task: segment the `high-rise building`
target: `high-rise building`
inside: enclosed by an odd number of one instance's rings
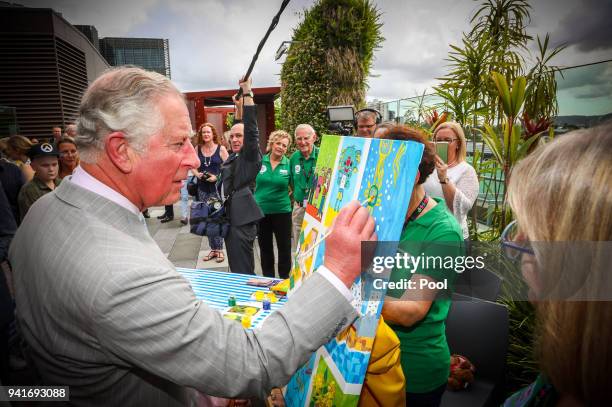
[[[14,7],[6,4],[1,8],[0,17],[0,104],[10,115],[4,118],[9,122],[3,131],[16,132],[28,137],[47,138],[52,136],[51,129],[54,125],[64,127],[75,120],[83,92],[92,81],[108,68],[108,64],[86,37],[54,10],[47,8]]]
[[[169,44],[167,39],[142,38],[119,38],[107,37],[99,40],[101,52],[111,66],[130,65],[136,65],[148,70],[155,71],[171,79],[169,49]]]
[[[76,28],[84,34],[95,47],[98,50],[100,50],[100,46],[99,41],[98,32],[95,26],[89,25],[75,25],[74,27]]]

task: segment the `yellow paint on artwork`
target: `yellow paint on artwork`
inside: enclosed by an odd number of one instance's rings
[[[294,280],[296,282],[304,278],[312,273],[312,265],[314,257],[314,252],[310,253],[307,257],[300,256],[301,253],[305,253],[315,244],[318,231],[314,228],[312,228],[309,233],[304,233],[304,229],[301,233],[305,236],[301,243],[300,248],[295,258],[292,271]]]
[[[355,326],[351,325],[340,333],[336,338],[338,343],[345,341],[347,346],[351,349],[363,352],[370,352],[373,346],[374,338],[368,337],[362,337],[358,336]]]
[[[338,213],[332,206],[328,206],[326,213],[325,219],[323,221],[323,225],[327,228],[331,227],[333,220],[337,217]]]

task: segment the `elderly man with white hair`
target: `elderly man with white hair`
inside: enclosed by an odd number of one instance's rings
[[[72,405],[103,406],[168,406],[191,404],[189,388],[217,396],[264,396],[271,388],[284,385],[312,352],[333,337],[356,317],[349,288],[360,272],[360,241],[376,239],[374,219],[355,201],[340,213],[328,241],[324,266],[311,276],[280,311],[273,313],[258,330],[246,330],[196,298],[188,282],[176,270],[151,237],[140,212],[147,207],[175,202],[189,170],[199,167],[199,160],[190,140],[193,128],[182,94],[165,76],[133,67],[120,67],[103,73],[85,92],[79,111],[77,140],[82,162],[71,178],[35,203],[14,238],[9,257],[14,268],[17,316],[29,353],[44,385],[68,385]],[[255,109],[246,106],[245,121],[253,120]]]
[[[290,158],[291,178],[292,182],[293,196],[295,202],[292,214],[292,253],[296,252],[307,202],[314,177],[314,171],[316,164],[319,149],[314,144],[317,139],[316,133],[313,127],[308,124],[301,124],[296,127],[294,137],[297,149]]]
[[[65,137],[69,137],[74,138],[77,136],[77,126],[74,124],[68,124],[65,128],[64,135]]]

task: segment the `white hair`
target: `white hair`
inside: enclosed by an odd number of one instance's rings
[[[298,130],[307,130],[309,135],[313,135],[317,133],[315,132],[314,128],[311,125],[307,124],[299,124],[296,128],[294,132],[294,136],[297,137],[297,134]]]
[[[142,153],[150,137],[162,129],[164,121],[156,103],[161,96],[170,95],[176,95],[182,99],[182,95],[169,79],[158,73],[147,71],[137,67],[124,66],[111,69],[106,71],[90,85],[83,96],[77,121],[77,135],[75,139],[79,152],[81,160],[88,163],[96,162],[99,156],[104,150],[104,140],[108,134],[117,131],[123,132],[128,143],[137,151]]]

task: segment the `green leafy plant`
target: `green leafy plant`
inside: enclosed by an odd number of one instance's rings
[[[450,45],[447,74],[440,78],[441,84],[435,88],[436,94],[444,99],[442,104],[464,128],[472,153],[471,160],[481,183],[479,203],[472,211],[469,223],[471,238],[483,241],[497,240],[512,216],[507,204],[506,190],[513,166],[541,142],[554,137],[552,123],[558,109],[556,96],[557,88],[555,75],[560,70],[552,64],[553,59],[563,51],[564,46],[551,48],[549,35],[534,38],[526,31],[530,20],[531,6],[527,0],[476,0],[479,5],[470,20],[471,26],[458,45]],[[520,274],[516,272],[503,281],[501,301],[508,307],[510,315],[508,365],[508,393],[534,380],[538,369],[533,350],[533,339],[535,323],[533,307],[527,302],[517,300],[523,298],[512,290],[521,284]],[[491,229],[478,231],[477,220],[484,218],[488,221]],[[505,266],[500,263],[498,272],[504,272]]]
[[[525,99],[526,77],[518,76],[510,88],[505,78],[500,73],[492,72],[492,78],[498,91],[498,96],[505,118],[500,136],[490,124],[484,124],[484,131],[478,129],[482,134],[483,139],[492,152],[495,159],[503,170],[504,178],[504,194],[510,179],[510,173],[513,166],[528,153],[533,143],[537,141],[542,133],[537,133],[524,140],[522,136],[522,128],[516,121],[522,109]],[[506,199],[504,199],[501,210],[502,216],[498,229],[503,230],[509,221],[509,216],[506,209]]]
[[[292,132],[299,123],[310,123],[318,133],[327,132],[328,122],[326,115],[326,106],[351,104],[359,108],[365,106],[365,93],[375,51],[384,39],[381,34],[381,14],[370,0],[317,0],[311,8],[304,11],[302,21],[294,31],[291,45],[281,71],[281,113],[282,129]]]

